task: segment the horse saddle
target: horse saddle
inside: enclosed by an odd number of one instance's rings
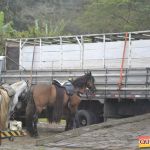
[[[8,96],[12,97],[11,96],[15,95],[16,92],[15,91],[9,84],[5,83],[6,84],[2,84],[1,87],[5,90],[7,91],[8,95]]]
[[[53,80],[52,83],[53,84],[59,87],[64,88],[65,88],[67,95],[72,96],[74,93],[74,87],[70,81],[66,81],[66,82],[62,84],[57,80]]]

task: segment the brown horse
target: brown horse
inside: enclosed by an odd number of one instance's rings
[[[27,129],[31,136],[38,136],[37,127],[38,114],[40,114],[44,108],[46,108],[48,113],[48,118],[49,122],[60,122],[63,116],[66,121],[66,126],[65,130],[68,130],[72,128],[75,120],[75,114],[79,104],[80,104],[80,92],[81,94],[85,93],[86,89],[88,88],[91,92],[95,92],[94,78],[91,73],[92,72],[90,72],[72,81],[68,82],[62,87],[58,82],[54,82],[50,85],[42,84],[38,84],[33,87],[28,94],[28,102],[26,110],[26,121]]]

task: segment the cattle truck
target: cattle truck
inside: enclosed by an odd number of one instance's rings
[[[18,80],[32,80],[32,84],[43,83],[51,83],[54,78],[62,82],[63,82],[71,78],[73,79],[84,74],[86,71],[91,71],[95,79],[96,91],[95,96],[88,96],[83,95],[81,98],[82,100],[79,106],[78,111],[79,122],[81,126],[84,126],[105,121],[109,118],[119,118],[132,116],[150,112],[150,31],[135,31],[137,32],[117,33],[94,34],[70,36],[48,37],[31,38],[11,39],[6,39],[5,68],[1,73],[1,82],[13,83]]]

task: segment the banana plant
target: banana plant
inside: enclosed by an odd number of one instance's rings
[[[4,14],[1,10],[0,15],[0,54],[1,56],[4,52],[5,44],[5,38],[12,37],[16,31],[13,29],[12,25],[13,25],[12,21],[9,22],[5,24],[4,21]]]

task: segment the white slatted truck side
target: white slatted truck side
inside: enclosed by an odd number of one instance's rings
[[[31,69],[33,70],[32,75],[32,83],[34,84],[42,82],[50,83],[54,78],[63,82],[71,78],[75,78],[82,75],[88,70],[90,70],[95,78],[95,82],[97,90],[95,97],[83,97],[78,110],[81,127],[87,125],[100,122],[109,118],[118,118],[132,116],[150,112],[150,93],[149,95],[150,87],[149,85],[150,81],[150,31],[137,31],[139,32],[119,33],[98,34],[90,35],[64,36],[56,37],[35,38],[13,39],[7,39],[6,48],[6,71],[2,71],[2,80],[10,83],[23,79],[31,79]],[[13,52],[18,52],[19,59],[14,57]],[[18,67],[18,70],[12,70],[12,69]],[[13,61],[15,62],[13,67]]]

